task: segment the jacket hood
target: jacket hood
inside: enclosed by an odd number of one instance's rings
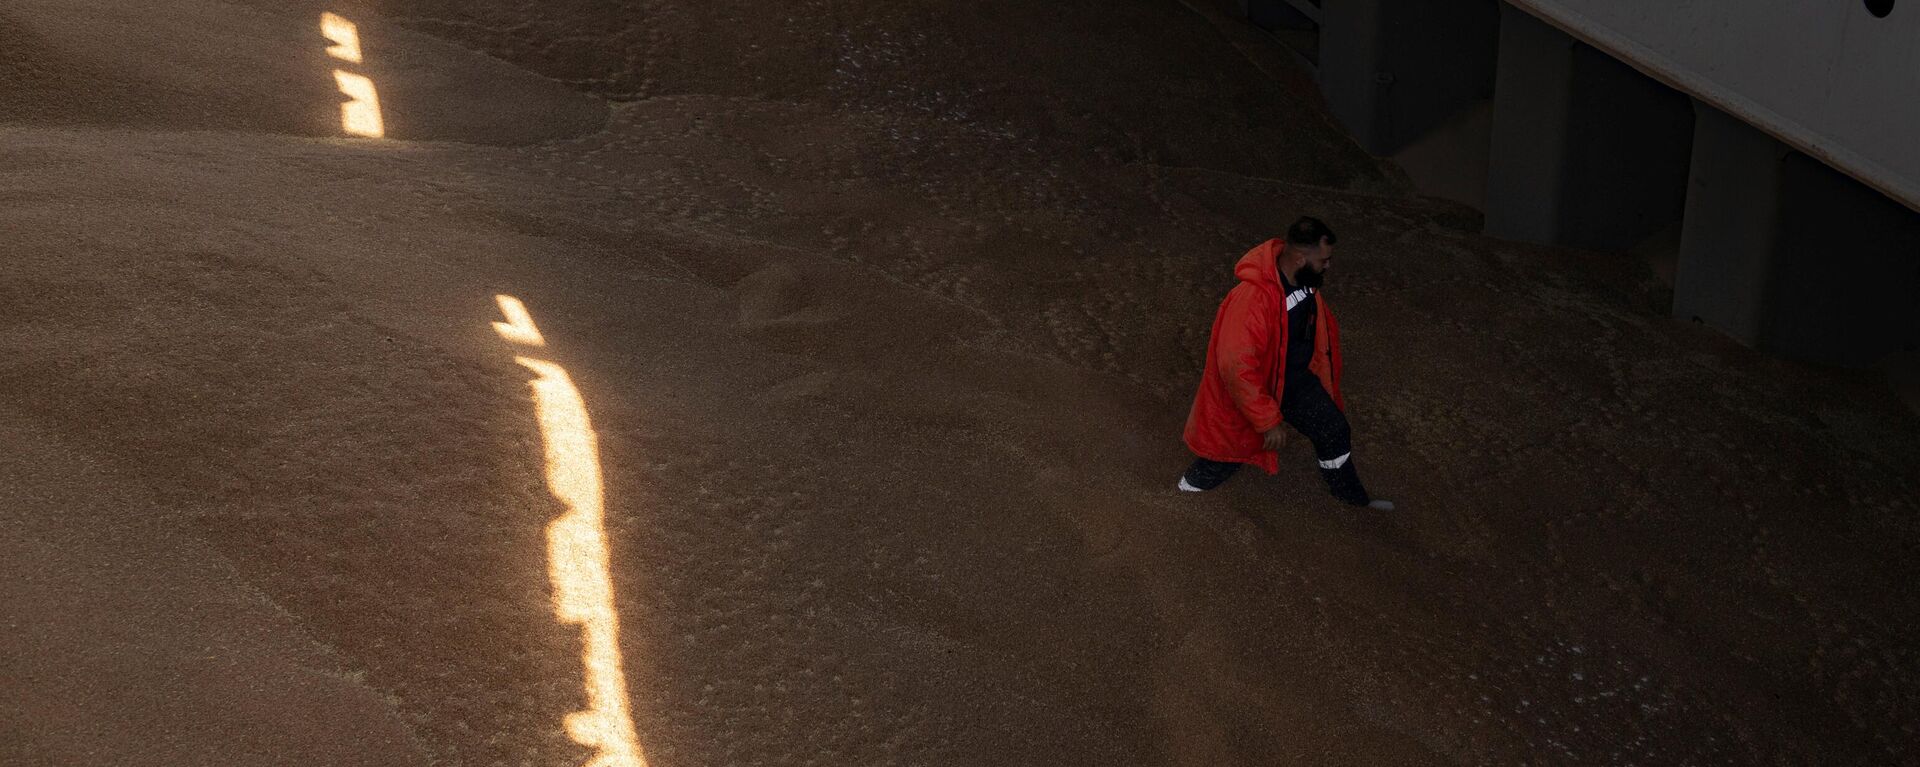
[[[1281,286],[1277,270],[1277,259],[1286,247],[1284,241],[1279,239],[1271,239],[1248,251],[1235,265],[1235,276],[1242,282],[1273,286],[1276,290]]]

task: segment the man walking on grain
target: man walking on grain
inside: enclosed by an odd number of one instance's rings
[[[1181,491],[1202,492],[1219,486],[1244,464],[1255,464],[1270,474],[1278,473],[1277,452],[1286,442],[1285,425],[1290,425],[1312,441],[1322,474],[1333,496],[1347,504],[1391,511],[1393,503],[1371,497],[1362,485],[1352,458],[1351,434],[1340,389],[1342,366],[1337,323],[1318,291],[1332,260],[1335,235],[1322,221],[1306,216],[1290,226],[1285,241],[1270,240],[1249,251],[1234,268],[1240,282],[1223,300],[1212,328],[1204,373],[1184,430],[1184,441],[1197,457],[1177,484]]]

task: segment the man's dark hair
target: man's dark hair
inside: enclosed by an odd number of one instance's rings
[[[1302,217],[1289,227],[1286,236],[1287,243],[1294,246],[1311,247],[1319,245],[1323,239],[1329,245],[1337,243],[1337,235],[1322,221],[1313,217]]]

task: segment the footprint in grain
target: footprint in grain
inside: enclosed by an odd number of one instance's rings
[[[822,302],[822,296],[810,278],[792,264],[782,261],[777,261],[750,274],[735,284],[732,289],[739,305],[739,324],[745,327],[756,328],[782,324],[810,324],[831,321],[837,317],[837,312]]]

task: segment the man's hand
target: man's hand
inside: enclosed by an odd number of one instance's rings
[[[1287,439],[1283,424],[1279,424],[1263,433],[1264,448],[1269,451],[1280,451],[1284,446]]]

